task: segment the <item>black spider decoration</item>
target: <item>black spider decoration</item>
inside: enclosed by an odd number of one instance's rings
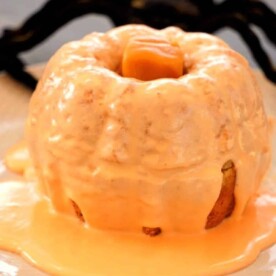
[[[276,14],[266,5],[262,2],[257,0],[227,0],[220,3],[216,3],[212,0],[110,0],[49,0],[38,12],[34,14],[20,27],[14,30],[5,30],[3,35],[0,39],[0,70],[4,70],[16,79],[33,89],[36,87],[37,80],[24,70],[24,65],[18,57],[19,53],[29,50],[52,34],[56,30],[74,18],[90,13],[95,13],[107,15],[116,26],[132,23],[142,23],[159,29],[172,25],[177,26],[187,31],[200,31],[212,33],[224,27],[229,27],[237,31],[248,46],[257,62],[264,72],[268,79],[276,83],[276,70],[262,46],[258,37],[252,28],[253,24],[262,29],[268,39],[276,46]]]

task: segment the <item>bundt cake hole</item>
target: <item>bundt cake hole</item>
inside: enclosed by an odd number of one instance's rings
[[[235,166],[232,160],[228,160],[228,161],[224,163],[221,169],[222,175],[223,173],[223,178],[220,193],[218,198],[216,201],[214,206],[208,216],[205,228],[209,229],[214,227],[221,223],[227,217],[231,216],[235,206],[235,198],[234,193],[236,181],[236,171]]]
[[[79,220],[84,223],[85,221],[85,220],[80,208],[79,207],[76,202],[71,199],[70,200],[74,209],[76,215]]]
[[[149,227],[142,227],[142,229],[143,233],[151,237],[157,236],[157,235],[161,234],[162,231],[160,227],[153,227],[155,228]]]

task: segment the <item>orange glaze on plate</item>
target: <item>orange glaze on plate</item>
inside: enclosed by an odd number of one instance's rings
[[[0,184],[0,245],[5,249],[19,252],[43,270],[55,275],[214,275],[228,273],[245,266],[254,260],[260,251],[276,241],[276,196],[270,188],[257,193],[259,185],[267,168],[270,154],[269,139],[269,125],[263,108],[261,95],[247,62],[220,40],[205,34],[187,34],[176,28],[169,28],[158,31],[145,26],[129,25],[101,34],[94,33],[80,41],[67,44],[53,57],[47,66],[31,101],[26,127],[26,137],[30,154],[23,143],[10,150],[6,157],[5,163],[12,171],[23,174],[25,180],[11,181]],[[144,234],[160,234],[153,238]],[[138,39],[132,40],[132,35],[137,35]]]
[[[84,226],[78,219],[55,212],[50,205],[49,201],[44,197],[32,176],[28,165],[23,169],[27,175],[28,181],[8,181],[0,184],[0,247],[7,250],[18,252],[41,269],[56,275],[213,275],[230,273],[253,262],[261,250],[262,250],[276,242],[276,195],[264,191],[250,202],[241,220],[235,223],[231,220],[226,220],[218,226],[201,234],[193,235],[169,234],[157,236],[153,238],[137,233],[127,233],[112,231],[103,231]],[[6,155],[10,169],[17,171],[18,164],[22,165],[22,160],[25,154],[26,164],[29,164],[27,152],[22,142],[21,146],[16,147]],[[21,161],[16,160],[19,156]]]

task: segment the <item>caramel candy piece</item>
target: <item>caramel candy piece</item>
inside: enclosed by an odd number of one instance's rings
[[[122,66],[122,75],[125,77],[129,77],[138,79],[143,81],[147,81],[162,78],[177,78],[182,76],[184,63],[183,59],[183,55],[180,48],[177,46],[172,45],[169,41],[162,37],[148,36],[140,36],[129,40],[124,52]]]

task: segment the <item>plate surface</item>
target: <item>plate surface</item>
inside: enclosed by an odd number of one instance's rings
[[[11,179],[15,179],[17,176],[8,173],[5,168],[2,160],[5,153],[8,148],[17,142],[21,140],[24,134],[24,124],[27,114],[28,104],[31,94],[29,90],[14,81],[4,74],[0,75],[0,93],[1,97],[0,106],[0,181]],[[0,275],[10,276],[21,275],[43,276],[47,275],[27,263],[18,255],[0,250]],[[262,252],[256,261],[248,267],[238,272],[231,274],[233,276],[267,276],[276,275],[276,244],[274,246]],[[264,96],[265,106],[266,110],[269,115],[274,117],[274,126],[276,123],[276,86],[266,80],[264,76],[260,72],[256,72],[256,76]],[[266,181],[273,182],[276,192],[276,139],[274,139],[274,150],[272,168],[269,174],[266,178]],[[43,70],[43,65],[38,65],[30,68],[30,70],[34,75],[39,76]],[[274,132],[274,138],[276,137]]]

